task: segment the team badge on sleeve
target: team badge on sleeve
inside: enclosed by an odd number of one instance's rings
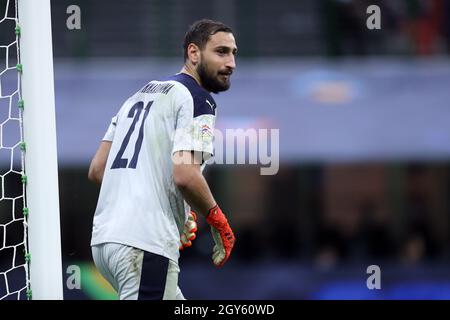
[[[205,124],[201,126],[201,136],[204,137],[209,137],[213,136],[213,133],[211,127],[206,124]]]

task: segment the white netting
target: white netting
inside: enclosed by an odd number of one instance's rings
[[[21,68],[19,54],[19,44],[20,30],[17,18],[17,0],[0,0],[0,132],[0,299],[26,299],[29,285],[28,268],[28,259],[26,218],[27,214],[25,193],[24,158],[23,153],[26,147],[22,140],[23,135],[22,124],[22,104],[20,86]]]

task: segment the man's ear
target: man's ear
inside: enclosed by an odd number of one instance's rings
[[[200,61],[200,51],[199,47],[195,44],[194,43],[190,43],[187,50],[188,56],[189,59],[194,66],[198,64]]]

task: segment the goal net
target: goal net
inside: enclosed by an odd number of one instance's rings
[[[63,299],[58,180],[53,68],[50,0],[0,0],[0,299]]]
[[[31,292],[29,288],[28,265],[29,256],[27,242],[27,213],[25,187],[26,179],[24,172],[24,153],[27,147],[23,141],[22,113],[23,105],[20,87],[22,70],[19,57],[19,45],[20,29],[18,21],[16,0],[2,0],[0,11],[0,142],[0,299],[24,299],[31,298]]]

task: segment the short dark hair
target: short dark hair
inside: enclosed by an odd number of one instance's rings
[[[183,47],[184,51],[184,60],[186,61],[188,57],[187,51],[189,44],[193,43],[197,45],[202,51],[211,36],[219,32],[233,33],[231,28],[221,22],[207,19],[202,19],[193,23],[189,28],[185,35]]]

